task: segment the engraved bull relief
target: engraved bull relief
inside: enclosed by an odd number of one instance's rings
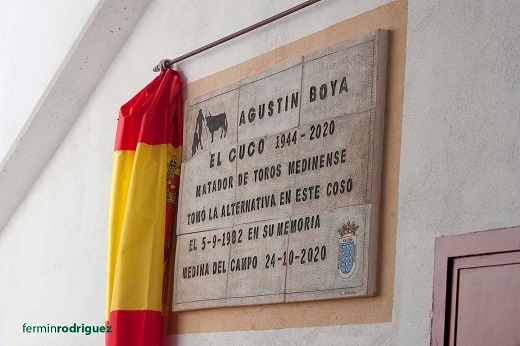
[[[211,143],[215,142],[214,141],[214,135],[220,128],[221,132],[220,135],[220,139],[225,138],[227,133],[227,128],[228,126],[226,114],[225,112],[212,116],[210,111],[208,116],[203,115],[202,109],[199,109],[198,115],[196,119],[195,131],[194,132],[192,146],[192,156],[194,156],[196,152],[199,148],[203,149],[202,137],[203,127],[204,122],[206,126],[206,138],[208,130],[211,135]]]

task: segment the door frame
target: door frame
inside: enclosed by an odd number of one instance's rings
[[[451,271],[454,259],[461,257],[516,251],[520,250],[520,227],[512,227],[464,234],[460,235],[439,237],[435,241],[434,269],[433,292],[433,307],[431,341],[431,345],[439,346],[445,344],[446,336],[446,330],[450,328],[446,323],[448,316],[449,309],[445,308],[450,305],[448,290],[451,290]]]

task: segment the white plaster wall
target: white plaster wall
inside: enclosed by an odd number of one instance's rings
[[[126,95],[150,80],[155,75],[150,71],[160,59],[167,58],[172,59],[303,2],[302,0],[265,1],[259,0],[228,0],[222,1],[184,0],[173,3],[168,0],[154,0],[135,29],[123,52],[118,57],[114,65],[115,73],[119,74],[129,69],[134,72],[127,76]],[[327,0],[266,26],[178,64],[177,68],[181,70],[187,82],[194,81],[252,58],[342,21],[392,1],[390,0],[369,0],[363,1]]]
[[[434,239],[439,236],[457,234],[520,225],[520,2],[516,0],[438,0],[432,1],[410,0],[409,8],[407,57],[400,172],[396,272],[394,300],[394,321],[398,326],[397,345],[428,345],[430,337],[430,320],[432,300]]]
[[[520,58],[520,2],[513,0],[508,1],[440,0],[431,1],[409,0],[407,56],[399,189],[398,229],[393,315],[392,323],[314,328],[300,328],[270,331],[196,334],[171,337],[170,344],[203,345],[207,344],[228,345],[281,345],[290,344],[313,345],[429,345],[433,283],[434,241],[436,237],[520,225]]]
[[[66,0],[47,0],[43,1],[29,0],[1,0],[0,6],[0,163],[27,121],[37,103],[73,44],[99,0],[70,1]]]
[[[16,135],[6,155],[0,161],[0,195],[5,196],[0,207],[0,230],[3,229],[8,220],[25,196],[72,126],[108,67],[141,17],[151,0],[102,0],[94,9],[87,22],[72,45],[67,47],[67,42],[56,41],[68,49],[66,56],[29,116],[10,113],[4,113],[5,121],[25,125]],[[13,71],[21,71],[22,86],[12,85],[10,91],[17,95],[37,93],[39,77],[36,68],[46,62],[39,59],[38,54],[23,55],[19,57],[14,52],[8,52],[11,59],[19,59],[18,64],[6,66]],[[20,100],[8,93],[5,105],[18,109],[30,102],[31,98]],[[15,22],[9,27],[14,33],[8,35],[9,39],[18,38],[22,47],[26,40],[30,42],[31,38],[18,34]],[[22,74],[27,71],[34,75],[35,84]],[[57,8],[55,18],[60,13]],[[74,12],[65,14],[74,16]],[[16,17],[9,14],[8,18]]]
[[[335,346],[339,345],[358,346],[373,346],[398,345],[393,341],[394,332],[392,323],[378,323],[376,324],[358,325],[303,328],[261,331],[251,331],[193,334],[170,336],[168,340],[169,345],[178,345],[201,346],[212,345],[241,346],[246,345],[251,346],[298,345],[321,346]]]
[[[109,188],[112,135],[111,131],[106,131],[106,122],[114,122],[115,118],[106,116],[105,112],[99,111],[95,115],[80,117],[58,150],[0,235],[0,345],[87,345],[102,344],[102,335],[60,334],[22,334],[22,325],[25,321],[30,325],[68,325],[76,324],[104,325],[104,288],[105,284],[107,211],[106,194]]]
[[[311,345],[429,345],[433,265],[433,244],[436,236],[461,233],[520,224],[520,84],[520,2],[486,0],[430,1],[410,0],[400,180],[396,280],[393,322],[381,324],[260,331],[184,335],[171,338],[171,343],[194,345],[292,344]],[[103,324],[104,312],[107,210],[113,142],[118,108],[153,77],[151,67],[164,57],[172,58],[300,2],[291,0],[277,2],[230,0],[215,2],[154,0],[114,61],[60,147],[0,235],[0,345],[83,345],[102,344],[102,336],[21,334],[21,323],[73,323]],[[355,1],[329,0],[319,4],[310,12],[302,12],[180,65],[189,81],[203,77],[387,2],[382,0]]]
[[[278,2],[231,0],[215,2],[185,0],[176,2],[156,0],[151,5],[106,73],[75,123],[27,195],[0,234],[0,345],[90,345],[103,343],[103,335],[59,334],[22,334],[22,323],[34,325],[83,323],[97,325],[104,323],[106,248],[109,189],[115,128],[119,107],[155,76],[151,69],[161,58],[171,58],[293,6],[303,1],[287,0]],[[307,11],[284,20],[191,61],[182,67],[189,82],[248,59],[387,2],[383,0],[372,0],[362,3],[330,0],[314,7],[312,17]],[[246,332],[241,340],[246,343],[250,338]],[[235,334],[228,334],[223,337],[223,342]]]

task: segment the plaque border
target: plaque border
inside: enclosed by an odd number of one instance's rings
[[[290,302],[329,299],[335,299],[375,295],[377,291],[377,266],[380,198],[384,119],[386,92],[386,75],[388,44],[388,31],[380,29],[318,50],[243,79],[240,81],[218,89],[186,102],[186,108],[214,97],[236,89],[243,85],[265,78],[282,71],[315,59],[344,50],[369,41],[374,41],[374,58],[376,62],[374,66],[373,81],[374,85],[372,106],[365,110],[375,109],[374,123],[371,130],[372,139],[368,139],[373,143],[372,161],[368,162],[369,170],[367,189],[370,189],[370,203],[365,203],[367,210],[367,217],[366,221],[369,238],[364,240],[371,246],[366,246],[364,260],[367,268],[364,272],[363,285],[350,290],[354,291],[347,295],[341,294],[347,289],[332,289],[321,295],[317,296],[316,291],[293,293],[284,293],[284,302]],[[175,290],[177,282],[174,277],[174,290],[172,306],[172,311],[179,311],[212,308],[277,303],[278,301],[257,302],[253,304],[247,304],[247,297],[231,298],[236,301],[240,300],[244,303],[227,303],[228,298],[215,299],[218,301],[224,300],[225,304],[212,304],[213,300],[182,303],[177,304],[175,300]],[[181,165],[181,183],[179,197],[179,204],[182,203],[181,193],[183,188],[182,167]],[[179,262],[176,258],[174,272],[178,273],[177,266]],[[177,216],[177,224],[180,225],[180,212]],[[176,236],[180,236],[179,229]]]

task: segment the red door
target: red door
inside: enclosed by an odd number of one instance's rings
[[[432,344],[437,345],[482,346],[486,345],[507,346],[520,346],[520,228],[473,233],[457,236],[439,238],[436,243],[434,291],[434,313],[432,327]]]

